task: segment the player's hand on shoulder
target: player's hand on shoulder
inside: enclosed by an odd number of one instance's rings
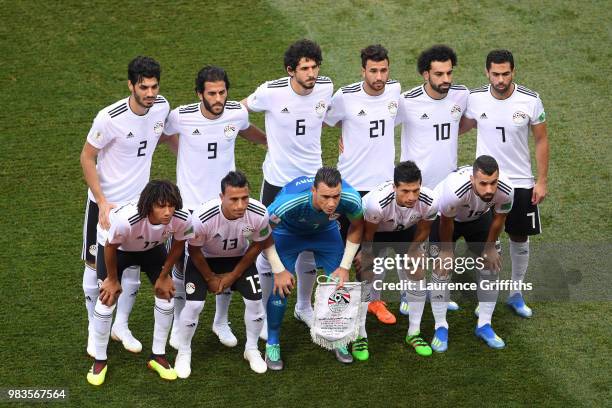
[[[542,202],[545,198],[547,194],[547,187],[546,183],[542,182],[537,182],[534,187],[533,190],[532,196],[532,200],[531,200],[533,205],[536,205]]]
[[[106,278],[103,282],[100,287],[100,294],[99,296],[102,303],[107,306],[111,306],[116,303],[116,301],[122,290],[120,282],[116,279],[112,279]]]
[[[108,230],[110,227],[110,220],[109,216],[110,210],[116,207],[116,205],[115,204],[104,201],[98,203],[99,209],[99,224],[104,228],[102,229]]]
[[[162,275],[156,280],[154,289],[155,293],[155,296],[161,299],[165,299],[169,301],[174,297],[175,292],[175,288],[172,280],[169,274]]]
[[[289,295],[294,287],[295,283],[295,279],[293,275],[289,271],[285,270],[277,274],[274,274],[274,284],[273,293],[278,295],[283,298]]]

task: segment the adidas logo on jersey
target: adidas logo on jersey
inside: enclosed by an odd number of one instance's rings
[[[488,119],[487,115],[485,114],[487,113],[482,113],[480,117],[480,119]]]
[[[365,111],[363,109],[356,115],[359,116],[365,116],[367,115]]]
[[[139,240],[145,239],[144,238],[144,236],[140,235],[136,238]]]
[[[200,130],[196,128],[192,133],[192,135],[199,135],[202,133],[199,131]]]
[[[290,113],[287,107],[286,107],[282,109],[281,112],[282,113]]]
[[[419,118],[422,120],[424,120],[429,119],[428,115],[425,113]]]
[[[134,136],[132,132],[131,132],[129,132],[126,136],[127,139],[135,137]]]

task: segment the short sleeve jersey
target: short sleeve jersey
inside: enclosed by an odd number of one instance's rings
[[[121,100],[101,110],[96,117],[87,137],[87,142],[94,147],[99,150],[96,167],[102,192],[110,203],[124,203],[136,199],[149,180],[152,158],[155,148],[164,129],[164,124],[169,112],[169,105],[164,97],[158,96],[153,105],[146,114],[141,116],[133,113],[129,106],[129,97]],[[89,189],[88,194],[90,200],[95,201],[92,193]]]
[[[177,162],[177,182],[186,208],[194,209],[201,204],[218,196],[220,189],[220,180],[230,171],[235,170],[235,142],[239,131],[247,129],[249,125],[248,113],[245,107],[238,102],[227,101],[223,112],[220,117],[213,120],[205,118],[201,112],[200,103],[181,106],[173,110],[167,118],[165,130],[165,134],[179,134],[179,144]]]
[[[436,198],[432,190],[422,186],[418,198],[413,208],[399,206],[395,198],[394,185],[393,181],[388,181],[383,183],[362,198],[364,217],[365,221],[378,225],[377,231],[382,232],[397,231],[401,231],[410,227],[422,220],[435,220],[438,211]]]
[[[141,217],[138,213],[137,205],[134,203],[128,203],[110,212],[110,221],[111,225],[108,231],[104,230],[98,224],[98,243],[104,245],[107,241],[111,244],[121,244],[117,249],[128,252],[140,252],[149,250],[156,246],[164,244],[169,238],[174,237],[174,239],[181,241],[192,238],[194,234],[190,212],[183,210],[176,210],[168,225],[160,224],[155,225],[150,223],[148,217]]]
[[[383,94],[376,96],[372,96],[366,93],[363,88],[363,82],[359,82],[343,87],[334,94],[325,121],[328,125],[333,126],[338,122],[342,122],[342,137],[344,148],[338,159],[338,169],[341,173],[343,178],[359,191],[370,191],[383,182],[392,178],[395,158],[394,126],[397,113],[401,87],[399,81],[389,80],[386,85]]]
[[[402,123],[401,140],[401,161],[409,160],[414,161],[422,172],[423,179],[422,185],[432,189],[451,172],[457,169],[458,135],[460,119],[466,111],[466,107],[469,91],[464,85],[452,85],[444,99],[432,99],[425,90],[424,85],[422,85],[401,94],[399,111],[397,119],[398,123]]]
[[[442,215],[453,218],[459,222],[464,222],[473,221],[477,219],[483,214],[493,208],[496,213],[508,213],[512,207],[514,192],[511,182],[503,175],[499,176],[497,190],[490,202],[484,202],[475,192],[470,177],[473,171],[471,166],[465,166],[452,173],[441,183],[436,188],[434,194],[438,195],[439,199],[439,210]]]
[[[532,173],[528,141],[529,131],[530,126],[545,122],[545,113],[542,102],[538,94],[520,85],[514,84],[514,91],[507,99],[499,100],[492,95],[489,85],[472,90],[469,96],[466,117],[477,121],[477,142],[476,157],[486,154],[496,159],[502,172],[504,172],[516,188],[533,188],[534,180]]]
[[[322,211],[315,209],[313,205],[311,188],[315,178],[303,176],[295,179],[289,183],[279,192],[274,201],[268,208],[271,223],[275,225],[275,232],[290,235],[306,235],[338,228],[337,219],[343,214],[350,220],[356,219],[363,216],[361,197],[357,191],[343,180],[340,201],[334,213],[329,215]]]
[[[189,245],[200,247],[205,257],[230,257],[243,256],[251,242],[259,242],[267,239],[271,232],[267,210],[265,206],[251,197],[246,211],[241,218],[230,220],[225,217],[221,208],[221,200],[217,198],[209,201],[198,207],[193,214],[193,220],[195,236],[189,240]]]
[[[258,87],[256,91],[248,97],[247,101],[249,109],[256,112],[265,112],[265,125],[268,149],[263,165],[264,179],[269,183],[276,186],[283,186],[293,179],[302,175],[314,175],[322,165],[321,152],[321,138],[322,124],[333,94],[333,84],[329,78],[321,76],[317,80],[311,93],[303,96],[294,92],[291,86],[289,77],[267,82]]]

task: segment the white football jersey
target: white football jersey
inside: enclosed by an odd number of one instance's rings
[[[545,122],[545,114],[543,106],[538,94],[520,85],[514,84],[515,88],[511,96],[503,100],[496,99],[491,93],[489,85],[472,90],[469,96],[466,117],[477,121],[477,142],[476,157],[485,154],[494,157],[497,161],[502,172],[506,174],[516,188],[532,188],[534,184],[534,179],[532,174],[528,140],[530,126]]]
[[[258,112],[265,111],[265,125],[268,149],[263,166],[264,179],[269,183],[276,186],[283,186],[295,178],[306,175],[314,175],[322,165],[321,152],[321,134],[323,120],[331,100],[333,89],[332,81],[328,77],[319,76],[310,95],[301,96],[294,92],[290,84],[290,76],[265,83],[258,87],[256,91],[248,97],[247,103],[250,110]]]
[[[383,182],[393,177],[395,154],[394,129],[401,89],[399,81],[387,81],[384,92],[377,96],[368,95],[363,89],[363,82],[359,82],[343,87],[335,93],[325,119],[327,125],[334,126],[337,122],[342,121],[342,137],[345,150],[340,154],[337,167],[345,180],[358,191],[370,191]]]
[[[422,172],[422,184],[432,189],[438,184],[451,172],[457,169],[458,135],[460,119],[466,111],[466,107],[469,91],[464,85],[452,85],[444,99],[433,99],[425,92],[424,85],[421,85],[401,94],[399,112],[397,118],[398,123],[402,123],[401,140],[401,161],[409,160],[414,161]]]
[[[189,245],[201,247],[205,257],[231,257],[242,256],[246,252],[251,241],[264,241],[271,233],[268,214],[265,205],[250,197],[247,210],[242,218],[229,221],[223,214],[221,207],[221,200],[217,198],[209,201],[198,207],[193,214],[195,236],[189,240]]]
[[[164,244],[169,238],[174,236],[175,239],[181,241],[189,239],[194,236],[191,216],[188,210],[176,210],[168,225],[159,224],[158,226],[150,223],[148,217],[141,217],[138,213],[137,204],[132,202],[110,211],[110,221],[111,225],[108,231],[102,229],[99,223],[97,227],[98,237],[98,243],[104,245],[107,241],[111,244],[121,244],[117,249],[128,252],[140,252],[149,250],[158,245]]]
[[[438,210],[438,205],[433,191],[426,187],[421,187],[418,200],[412,208],[399,206],[395,198],[394,185],[393,181],[388,181],[383,183],[363,197],[362,200],[364,211],[364,219],[368,222],[378,225],[377,232],[400,231],[408,228],[423,220],[435,220]]]
[[[235,142],[239,131],[247,129],[249,125],[248,112],[244,106],[237,102],[227,100],[223,114],[214,120],[207,119],[201,112],[201,104],[197,103],[181,106],[173,110],[168,117],[165,127],[165,134],[179,134],[179,144],[177,162],[177,182],[185,208],[194,209],[201,204],[219,196],[221,179],[226,176],[229,171],[235,170]]]
[[[511,182],[504,175],[500,174],[498,181],[498,187],[494,196],[490,202],[483,201],[474,191],[470,177],[473,173],[472,166],[464,166],[448,175],[446,179],[437,186],[434,193],[439,199],[438,204],[440,213],[447,217],[452,217],[459,222],[464,222],[473,221],[477,219],[483,214],[494,208],[495,213],[508,213],[512,207],[514,192]]]
[[[152,106],[145,115],[140,116],[133,113],[129,106],[128,98],[123,99],[101,110],[96,117],[87,137],[87,142],[99,150],[96,167],[102,192],[108,201],[112,203],[123,203],[137,198],[149,180],[152,157],[156,146],[164,128],[164,123],[169,112],[169,105],[165,98],[159,95]],[[90,200],[96,202],[93,195],[89,189],[88,193]]]

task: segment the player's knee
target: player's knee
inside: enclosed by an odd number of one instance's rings
[[[164,299],[156,297],[155,298],[155,307],[162,312],[167,312],[165,313],[173,312],[174,310],[174,299],[172,298],[168,299]]]
[[[244,298],[245,308],[245,318],[252,321],[259,321],[264,319],[265,311],[261,300],[251,300]]]
[[[202,311],[204,307],[205,301],[196,301],[188,300],[185,305],[181,313],[181,319],[185,319],[189,321],[193,321],[197,319],[199,315]]]
[[[511,241],[518,243],[523,243],[528,241],[528,237],[527,235],[509,234],[509,237]]]
[[[116,308],[116,304],[114,304],[110,306],[108,306],[102,303],[100,299],[99,298],[96,302],[95,308],[95,312],[94,316],[100,318],[104,320],[108,319],[112,319],[112,314]]]

